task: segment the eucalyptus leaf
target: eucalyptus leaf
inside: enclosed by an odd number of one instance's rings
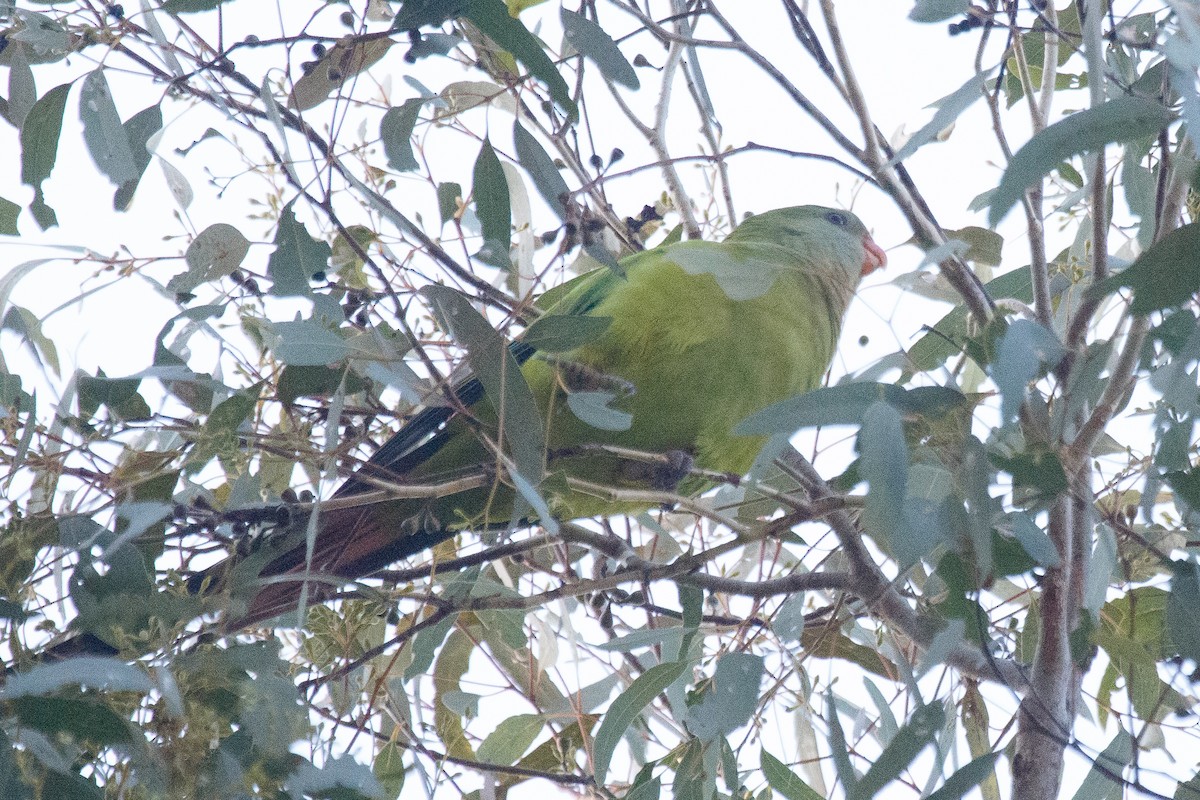
[[[328,243],[313,238],[295,216],[292,202],[284,207],[279,222],[274,242],[275,248],[268,260],[267,271],[272,283],[271,294],[279,297],[294,296],[311,296],[310,279],[328,269],[332,251]]]
[[[640,82],[635,71],[610,35],[599,25],[580,14],[564,8],[560,12],[566,40],[578,52],[596,64],[606,79],[635,90],[640,88]]]
[[[480,380],[494,407],[503,410],[505,423],[502,433],[509,446],[512,457],[521,476],[535,486],[542,478],[545,429],[537,403],[504,339],[468,301],[461,293],[447,287],[429,286],[421,291],[429,298],[438,317],[449,332],[465,348],[472,371]]]
[[[414,98],[406,101],[400,106],[389,108],[382,117],[380,125],[380,137],[388,164],[392,169],[401,172],[417,170],[419,165],[414,155],[411,141],[414,129],[426,100],[421,98]]]
[[[541,44],[518,19],[511,15],[502,0],[468,0],[462,15],[468,19],[493,41],[511,54],[527,68],[531,74],[546,84],[555,103],[573,120],[577,117],[578,111],[568,86]]]
[[[969,107],[986,95],[988,72],[974,75],[956,91],[934,103],[938,110],[930,121],[911,136],[889,161],[889,165],[894,165],[908,158],[920,148],[934,141],[941,132],[947,128]],[[922,0],[913,11],[914,15],[923,6],[931,6],[935,3],[951,6],[963,6],[962,11],[951,12],[950,17],[965,12],[965,8],[968,4],[967,0]]]
[[[1200,223],[1189,223],[1170,232],[1140,255],[1133,264],[1123,271],[1104,280],[1095,287],[1094,292],[1108,294],[1122,287],[1132,288],[1134,295],[1130,308],[1132,313],[1142,315],[1183,305],[1200,289]]]
[[[629,687],[613,701],[605,715],[596,734],[593,746],[592,771],[598,784],[603,784],[615,749],[632,723],[655,698],[684,673],[688,665],[683,662],[667,662],[650,668],[631,683]]]
[[[34,199],[30,207],[33,214],[40,227],[44,230],[57,224],[57,220],[54,210],[45,204],[42,185],[55,166],[65,107],[71,87],[69,83],[56,87],[38,100],[26,116],[21,132],[22,172],[22,182],[34,188]]]
[[[760,754],[760,767],[769,786],[787,800],[823,800],[823,796],[819,794],[785,764],[771,754],[764,748]]]
[[[895,546],[900,517],[896,512],[903,506],[908,482],[909,458],[900,414],[893,406],[877,400],[864,411],[858,445],[861,455],[859,472],[869,483],[863,526],[868,534],[879,537]]]
[[[1067,352],[1053,333],[1037,323],[1026,319],[1017,319],[1009,325],[999,344],[996,359],[992,366],[992,376],[1002,395],[1001,414],[1004,421],[1014,420],[1025,398],[1028,384],[1044,369],[1055,367]]]
[[[988,223],[994,227],[1021,198],[1027,190],[1064,161],[1077,154],[1097,149],[1114,142],[1126,142],[1157,133],[1174,119],[1174,113],[1157,101],[1129,95],[1125,95],[1108,101],[1101,105],[1077,112],[1035,134],[1010,160],[1000,184],[991,199]]]
[[[703,741],[710,741],[729,734],[747,723],[753,715],[759,700],[759,690],[764,669],[764,662],[761,656],[731,651],[719,657],[709,690],[700,703],[689,708],[687,720],[688,729]]]
[[[536,140],[519,122],[514,124],[513,133],[515,147],[519,163],[529,174],[533,181],[535,187],[554,213],[565,219],[566,207],[564,203],[570,196],[569,189],[551,158]]]
[[[1196,663],[1200,663],[1200,626],[1197,625],[1196,616],[1200,607],[1200,569],[1194,561],[1174,561],[1170,595],[1167,607],[1167,627],[1170,638],[1178,653]]]

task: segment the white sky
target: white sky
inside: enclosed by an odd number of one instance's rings
[[[140,258],[181,256],[191,235],[218,221],[234,224],[254,243],[247,266],[262,272],[273,232],[262,220],[248,221],[246,199],[266,194],[269,184],[250,172],[229,145],[214,138],[182,158],[173,149],[190,145],[215,118],[209,111],[166,102],[163,109],[168,125],[157,152],[187,174],[197,198],[182,218],[157,164],[151,163],[128,214],[111,213],[112,186],[97,172],[83,146],[72,95],[55,172],[45,186],[47,202],[58,212],[60,227],[41,233],[28,214],[21,217],[21,239],[0,239],[0,274],[23,261],[61,254],[54,247],[84,248],[103,255],[129,252]],[[804,203],[852,206],[890,255],[890,269],[868,281],[848,319],[835,373],[859,370],[887,353],[912,345],[923,325],[934,323],[949,307],[886,286],[916,268],[922,253],[904,243],[911,234],[891,202],[875,189],[856,186],[852,175],[818,161],[744,154],[730,161],[739,213]],[[12,299],[46,319],[46,333],[60,348],[64,380],[74,367],[119,376],[139,371],[150,364],[154,335],[177,310],[144,282],[96,272],[95,263],[73,264],[68,257],[41,266],[20,282]],[[849,49],[878,127],[896,141],[921,127],[933,113],[923,107],[957,89],[970,75],[979,33],[950,37],[944,24],[921,26],[906,22],[909,3],[892,0],[855,0],[838,4]],[[705,51],[700,58],[724,131],[723,144],[734,147],[750,142],[840,155],[792,104],[735,56]],[[906,165],[944,228],[986,224],[983,215],[966,211],[969,201],[1000,179],[999,154],[982,102],[961,119],[947,141],[925,147]],[[857,124],[812,67],[774,4],[726,2],[719,5],[737,26],[856,140]],[[633,215],[662,190],[661,176],[652,170],[609,187],[619,215]],[[426,151],[435,177],[469,186],[476,145],[464,137],[463,148]],[[0,162],[0,196],[26,205],[33,193],[21,184],[16,132],[6,126],[0,130],[0,150],[13,156]],[[677,88],[671,122],[672,150],[676,155],[695,152],[700,136],[685,90]],[[124,82],[110,69],[109,76],[123,119],[157,100],[162,88]],[[271,16],[249,20],[246,2],[230,4],[226,36],[231,42],[250,30],[265,38],[278,34]],[[394,105],[415,94],[401,79],[403,45],[371,72],[388,87]],[[4,338],[9,369],[42,386],[38,401],[46,404],[63,383],[57,376],[34,377],[27,359],[12,352],[13,337]],[[1019,216],[1012,213],[1000,229],[1006,238],[1004,271],[1027,263]],[[618,170],[647,160],[626,126],[610,133],[597,123],[600,133],[613,138],[597,149],[603,156],[616,144],[628,152]],[[492,109],[487,122],[497,149],[510,155],[511,116]],[[636,109],[647,110],[656,99],[653,72],[643,69],[641,93],[621,92]],[[404,176],[427,220],[437,218],[430,186]],[[661,64],[661,53],[644,34],[622,46],[628,58],[642,52],[652,64]],[[437,64],[428,59],[411,69],[431,89],[440,90]],[[163,283],[184,268],[182,258],[151,267],[146,273]],[[522,16],[528,26],[543,17],[546,32],[558,26],[550,3]],[[1070,796],[1088,765],[1081,757],[1068,755],[1072,765],[1063,796]],[[223,198],[204,178],[202,168],[213,169],[221,180],[241,174]],[[1081,721],[1079,734],[1090,744],[1102,748],[1115,728],[1100,733]],[[1021,141],[1029,128],[1018,108],[1009,117],[1011,139]],[[680,169],[698,197],[702,192],[701,173],[686,166]],[[444,82],[472,78],[455,67],[440,70]],[[1061,97],[1056,110],[1085,105],[1085,96]],[[71,75],[87,71],[78,64],[102,50],[72,56]],[[1193,757],[1182,754],[1171,772],[1188,774]],[[1171,785],[1143,773],[1145,783],[1170,795]],[[37,67],[39,94],[56,84]],[[605,23],[622,17],[614,8],[600,5]],[[300,215],[315,236],[324,230],[311,216]],[[309,113],[310,122],[331,109],[329,102]],[[359,135],[352,123],[343,127],[342,140]],[[994,62],[1000,42],[998,35],[985,66]],[[532,798],[544,786],[512,795]],[[237,325],[232,311],[221,322]],[[238,140],[254,147],[251,138],[241,133]],[[1016,702],[996,698],[1009,711]],[[779,739],[790,742],[790,732],[781,729]],[[73,302],[83,291],[92,292],[81,302]],[[377,147],[374,162],[385,163]]]

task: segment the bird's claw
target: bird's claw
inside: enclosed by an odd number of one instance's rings
[[[690,474],[695,465],[694,457],[689,453],[681,450],[672,450],[664,453],[665,461],[655,466],[651,473],[650,482],[652,488],[658,491],[675,492],[681,481]]]

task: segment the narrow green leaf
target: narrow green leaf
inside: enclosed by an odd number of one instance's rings
[[[26,116],[37,100],[36,82],[29,64],[28,51],[26,44],[10,41],[5,54],[9,56],[9,77],[6,115],[10,123],[19,130],[23,125]]]
[[[661,779],[656,776],[652,776],[648,780],[636,782],[624,796],[621,800],[660,800],[661,794]]]
[[[627,653],[668,642],[677,643],[683,635],[684,630],[681,625],[664,623],[665,626],[639,630],[594,646],[599,650],[611,652],[623,652]]]
[[[391,169],[401,172],[417,170],[419,166],[412,149],[412,134],[419,117],[419,113],[426,101],[421,98],[413,98],[404,102],[401,106],[389,108],[383,115],[380,126],[380,135],[385,155]]]
[[[270,293],[279,297],[312,295],[309,283],[313,276],[328,269],[332,250],[328,243],[313,238],[295,216],[293,209],[294,201],[283,208],[274,241],[275,248],[268,260],[267,272],[273,283]]]
[[[437,27],[447,20],[463,14],[468,5],[468,0],[405,0],[393,20],[393,30],[407,31],[429,26]]]
[[[1175,492],[1177,500],[1181,500],[1193,511],[1200,510],[1200,469],[1189,469],[1187,470],[1179,470],[1166,473],[1163,478],[1169,487]]]
[[[908,481],[909,459],[901,415],[894,407],[883,402],[876,401],[864,412],[858,444],[861,454],[860,473],[869,483],[864,520],[864,528],[870,535],[881,538],[893,547],[899,546],[895,534],[900,516],[897,512],[903,505]]]
[[[918,708],[872,765],[853,789],[847,791],[848,800],[870,800],[885,786],[907,769],[926,746],[933,742],[945,723],[945,708],[940,702],[933,702]]]
[[[764,666],[762,657],[746,653],[732,652],[722,656],[718,659],[710,688],[700,703],[689,708],[687,720],[688,729],[701,739],[707,742],[728,734],[747,723],[756,709],[759,699],[759,692]]]
[[[990,752],[982,755],[972,760],[946,779],[941,788],[930,794],[925,800],[959,800],[993,773],[995,763],[1000,756],[1000,752]]]
[[[517,158],[521,165],[530,175],[539,193],[554,212],[562,219],[565,215],[565,201],[570,195],[567,185],[550,157],[535,138],[518,123],[514,123],[513,135]]]
[[[1197,623],[1197,614],[1200,609],[1200,569],[1194,561],[1172,561],[1173,574],[1170,593],[1166,611],[1168,636],[1179,654],[1200,664],[1200,627]]]
[[[901,565],[908,566],[916,563],[933,552],[936,547],[952,538],[948,521],[956,501],[953,497],[954,478],[945,468],[924,463],[915,463],[909,471],[900,517],[896,527],[887,539],[890,549]],[[860,476],[867,477],[862,471],[860,462]]]
[[[1125,768],[1132,763],[1134,751],[1132,738],[1124,729],[1120,729],[1108,746],[1097,756],[1091,769],[1075,794],[1072,800],[1120,800],[1124,793],[1123,784],[1120,778]]]
[[[79,111],[84,130],[84,139],[89,152],[100,171],[119,187],[136,180],[139,174],[127,133],[123,126],[102,67],[86,75],[82,83],[79,99]]]
[[[1195,775],[1185,782],[1180,782],[1171,800],[1200,800],[1200,775]]]
[[[114,209],[120,211],[127,210],[132,200],[134,192],[151,160],[151,155],[147,147],[148,140],[163,127],[162,115],[160,105],[156,104],[137,113],[122,125],[130,147],[136,174],[133,179],[119,186],[114,196]]]
[[[864,686],[874,703],[879,714],[878,727],[878,737],[882,746],[886,747],[899,731],[899,725],[887,700],[874,682],[867,677],[863,677]]]
[[[0,197],[0,235],[19,235],[18,222],[21,206],[5,198]]]
[[[1140,255],[1130,267],[1098,284],[1093,291],[1106,295],[1121,287],[1129,287],[1134,291],[1134,297],[1130,307],[1131,312],[1138,315],[1146,315],[1156,311],[1177,307],[1187,303],[1200,288],[1200,223],[1190,223],[1172,231]]]
[[[51,735],[65,734],[80,740],[102,744],[118,744],[132,742],[134,735],[129,722],[108,707],[81,695],[70,697],[21,697],[12,702],[12,707],[20,724]]]
[[[154,688],[154,684],[144,670],[114,658],[100,657],[78,657],[51,663],[40,664],[23,673],[16,673],[9,676],[0,696],[8,700],[24,697],[44,697],[69,686],[106,691],[127,691],[146,694]]]
[[[634,69],[612,38],[602,27],[578,13],[562,8],[561,15],[566,40],[579,53],[595,63],[606,79],[635,90],[640,88],[640,82]]]
[[[633,416],[629,413],[613,407],[609,404],[618,398],[614,393],[606,391],[582,391],[568,393],[567,400],[568,406],[574,415],[592,427],[600,430],[615,431],[629,430],[632,425]]]
[[[989,224],[994,227],[1013,206],[1019,202],[1025,191],[1071,156],[1100,148],[1112,142],[1126,142],[1157,133],[1172,121],[1175,114],[1157,101],[1133,96],[1122,96],[1095,107],[1077,112],[1037,133],[1013,156],[991,201]]]
[[[286,365],[301,367],[320,367],[332,365],[344,359],[351,354],[352,350],[347,341],[336,332],[314,319],[270,323],[270,330],[278,337],[271,345],[272,352]]]
[[[908,352],[909,361],[916,370],[925,371],[938,368],[949,358],[962,351],[970,334],[969,313],[965,305],[958,305],[934,325]],[[990,296],[996,299],[1009,298],[1032,304],[1032,285],[1029,269],[1016,269],[990,281],[984,286]]]
[[[487,763],[505,766],[513,765],[521,758],[545,726],[545,722],[542,716],[537,714],[518,714],[501,721],[477,748],[476,755],[478,760]]]
[[[649,669],[632,682],[627,690],[614,700],[604,717],[596,734],[593,749],[593,772],[597,783],[602,785],[616,747],[631,724],[654,699],[684,673],[688,664],[681,662],[668,662]]]
[[[183,14],[196,13],[216,9],[228,0],[167,0],[163,4],[163,10],[173,14]]]
[[[327,760],[321,767],[302,759],[299,764],[288,776],[284,784],[284,790],[289,797],[335,798],[339,800],[385,800],[393,795],[386,794],[384,788],[370,768],[358,762],[349,754]]]
[[[593,341],[611,325],[611,318],[582,315],[554,314],[544,314],[533,322],[521,337],[521,342],[539,351],[552,353],[569,351]]]
[[[1025,399],[1028,384],[1045,368],[1053,368],[1067,352],[1053,333],[1032,320],[1018,319],[1009,324],[998,347],[997,355],[992,367],[992,377],[1001,393],[1001,417],[1006,422],[1015,419],[1021,405]]]
[[[1042,566],[1048,568],[1058,566],[1061,562],[1058,552],[1048,534],[1036,525],[1029,515],[1023,512],[1016,512],[1008,516],[1009,526],[1013,536],[1030,557],[1037,561]]]
[[[412,646],[412,660],[404,673],[404,680],[408,681],[415,677],[425,675],[429,670],[439,649],[447,637],[454,625],[458,614],[449,614],[445,618],[430,626],[419,631],[414,638]]]
[[[738,435],[767,435],[793,432],[801,428],[825,425],[858,425],[868,409],[875,402],[884,402],[903,412],[936,416],[962,406],[967,402],[965,396],[955,390],[942,387],[921,387],[909,390],[890,384],[860,382],[822,388],[773,404],[742,421],[734,430]]]
[[[480,379],[486,393],[504,421],[503,435],[518,470],[525,479],[536,487],[543,475],[544,425],[535,399],[504,339],[462,294],[451,288],[436,285],[427,287],[421,291],[430,301],[434,311],[449,332],[467,351],[467,359],[474,374]]]
[[[53,89],[37,101],[26,117],[20,136],[22,152],[22,182],[34,188],[35,196],[30,208],[40,227],[44,230],[58,224],[54,210],[45,204],[41,185],[51,173],[55,165],[65,106],[71,85],[63,84]]]
[[[908,17],[915,22],[924,23],[940,22],[966,13],[969,7],[969,0],[917,0]]]
[[[485,244],[502,250],[497,254],[507,261],[511,235],[512,219],[508,186],[502,166],[489,140],[485,139],[474,166],[473,183],[473,197]]]
[[[462,186],[455,182],[444,182],[437,185],[437,196],[441,221],[443,225],[455,218],[459,209],[459,202],[463,196]]]
[[[531,74],[546,84],[555,103],[573,120],[578,116],[577,107],[570,95],[569,88],[540,42],[519,20],[510,15],[506,6],[501,0],[468,0],[463,16],[469,20],[498,45],[508,51],[529,70]]]
[[[80,414],[85,419],[90,419],[101,406],[108,408],[109,412],[118,418],[130,420],[151,418],[151,411],[148,405],[138,392],[141,380],[137,378],[108,378],[101,370],[96,377],[81,375],[78,380],[78,399]]]
[[[769,786],[787,800],[823,800],[822,796],[815,791],[802,779],[781,761],[764,749],[760,752],[760,766]]]
[[[828,716],[829,735],[828,742],[838,778],[843,785],[845,794],[849,797],[853,796],[859,781],[859,777],[854,769],[849,757],[849,750],[837,711],[837,702],[831,688],[826,692],[826,705],[829,711]]]
[[[923,146],[934,141],[940,133],[948,127],[968,108],[987,94],[987,72],[974,75],[956,91],[934,103],[938,110],[930,121],[911,136],[888,163],[894,165],[908,158]],[[967,5],[967,0],[961,0],[963,6]],[[957,4],[960,0],[952,0]]]
[[[993,230],[976,226],[969,226],[956,230],[948,230],[944,232],[949,239],[965,242],[969,247],[962,255],[963,259],[980,264],[996,267],[1000,266],[1002,259],[1003,237]]]

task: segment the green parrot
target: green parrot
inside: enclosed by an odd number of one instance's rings
[[[693,495],[710,485],[691,476],[691,467],[737,475],[747,473],[765,439],[733,434],[734,427],[749,415],[773,403],[818,387],[832,360],[844,315],[862,277],[886,265],[886,256],[859,219],[849,212],[814,205],[773,210],[748,218],[722,242],[688,241],[666,245],[621,259],[619,271],[601,267],[547,294],[543,316],[597,317],[599,334],[566,353],[540,353],[516,343],[513,352],[525,361],[520,370],[539,407],[545,427],[544,478],[538,488],[554,518],[569,519],[646,510],[617,502],[597,487],[660,489]],[[510,525],[517,493],[496,443],[506,441],[495,411],[477,379],[457,387],[458,408],[435,405],[416,415],[334,494],[329,510],[321,509],[312,552],[302,538],[269,559],[257,577],[273,579],[258,592],[234,627],[271,617],[297,606],[303,573],[359,579],[463,531]],[[570,394],[600,391],[611,394],[610,410],[625,423],[593,427],[571,411]],[[379,499],[381,485],[444,485],[457,479],[469,488],[432,499]],[[666,456],[659,465],[599,451],[594,445],[609,445]],[[308,599],[321,600],[333,584],[309,583]],[[537,515],[528,511],[520,522],[532,522]]]

